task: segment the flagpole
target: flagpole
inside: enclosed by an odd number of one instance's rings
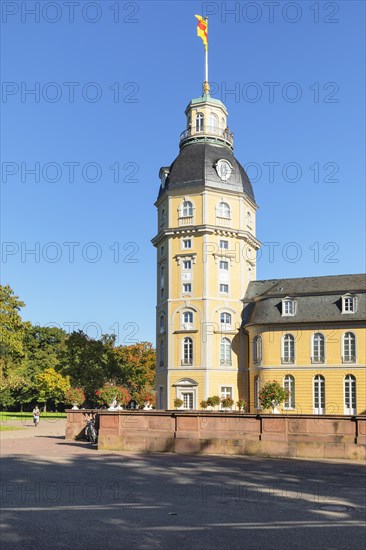
[[[205,47],[205,75],[204,90],[204,94],[208,94],[210,90],[208,75],[208,41],[207,44]],[[205,18],[205,19],[207,27],[207,37],[208,35],[208,17]]]

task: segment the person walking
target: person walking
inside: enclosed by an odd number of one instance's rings
[[[34,426],[37,427],[39,423],[39,417],[40,413],[39,409],[37,405],[35,405],[35,408],[33,410],[33,414]]]

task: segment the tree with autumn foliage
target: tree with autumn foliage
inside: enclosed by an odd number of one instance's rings
[[[139,402],[141,394],[145,389],[149,389],[154,387],[156,363],[156,355],[155,350],[150,342],[141,342],[136,344],[127,346],[118,346],[113,349],[116,359],[115,372],[114,374],[116,383],[126,386],[129,390],[133,399]]]
[[[44,404],[44,412],[46,412],[46,405],[48,400],[54,401],[56,405],[64,400],[65,392],[70,389],[70,380],[68,376],[64,377],[61,373],[56,372],[54,368],[50,367],[45,369],[36,375],[36,387],[38,395],[38,401]]]

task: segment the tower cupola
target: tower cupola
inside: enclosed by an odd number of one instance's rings
[[[227,125],[227,119],[228,113],[224,104],[219,100],[210,96],[209,91],[205,91],[202,97],[192,99],[185,110],[186,118],[186,129],[180,134],[180,149],[190,144],[203,142],[226,146],[233,151],[233,133],[231,133]]]

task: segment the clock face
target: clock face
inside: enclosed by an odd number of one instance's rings
[[[218,175],[222,181],[226,181],[228,180],[230,176],[232,171],[232,166],[227,160],[221,159],[219,160],[218,160],[215,166]]]

